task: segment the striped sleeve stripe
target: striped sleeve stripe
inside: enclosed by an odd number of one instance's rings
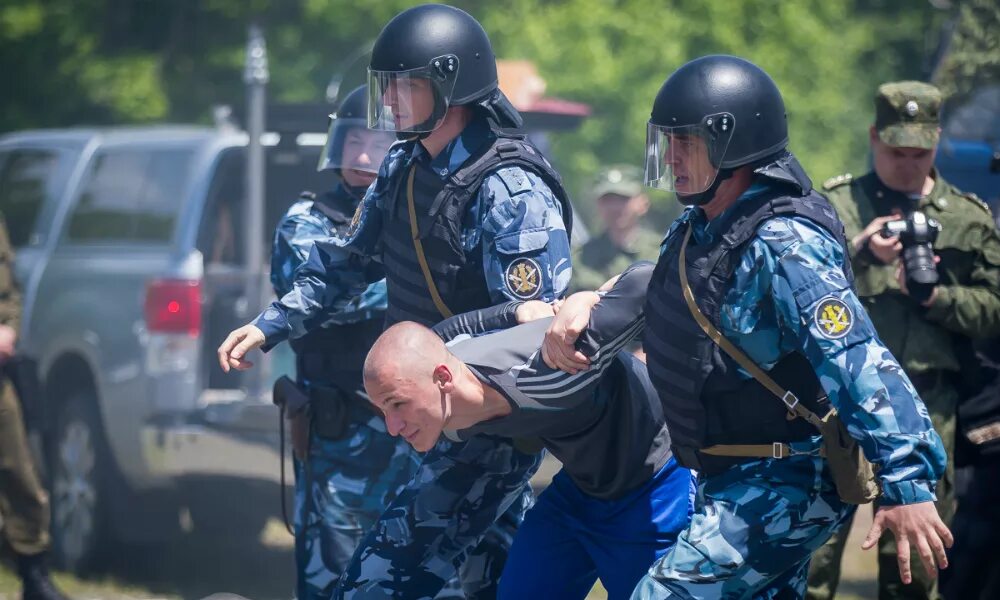
[[[545,386],[530,390],[520,390],[524,395],[537,400],[560,398],[566,397],[600,378],[604,370],[617,355],[620,349],[608,352],[597,363],[592,365],[590,369],[568,377],[557,386]]]
[[[519,379],[517,383],[518,389],[523,393],[533,398],[554,398],[574,392],[601,375],[603,371],[619,352],[634,336],[644,326],[644,319],[639,319],[608,345],[604,346],[595,357],[596,359],[589,369],[573,375],[559,371],[563,377],[558,380],[548,383],[531,382],[526,384]]]
[[[635,332],[635,328],[644,325],[645,319],[644,315],[638,318],[631,324],[618,336],[604,346],[599,348],[595,356],[599,358],[605,349],[615,347],[621,348]],[[543,375],[522,377],[518,381],[519,385],[527,384],[531,385],[539,382],[557,378],[567,375],[564,371],[557,371]]]

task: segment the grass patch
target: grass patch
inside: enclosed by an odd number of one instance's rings
[[[105,577],[94,579],[81,579],[67,573],[58,572],[53,574],[53,578],[57,586],[70,597],[79,598],[100,598],[104,600],[126,600],[139,599],[148,600],[154,598],[178,598],[180,597],[158,595],[139,586],[123,583],[111,577]],[[21,585],[18,576],[6,566],[0,564],[0,600],[19,600]]]

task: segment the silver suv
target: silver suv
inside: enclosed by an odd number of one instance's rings
[[[65,567],[81,569],[93,564],[113,540],[131,542],[161,541],[185,526],[256,535],[259,526],[278,507],[278,416],[267,393],[248,394],[245,389],[263,389],[243,379],[261,374],[223,374],[214,361],[214,350],[228,331],[249,320],[257,302],[247,300],[244,254],[246,134],[221,129],[163,126],[140,128],[82,129],[23,132],[0,137],[0,202],[17,254],[16,267],[25,302],[19,351],[38,360],[42,397],[24,399],[29,411],[40,414],[46,473],[52,493],[54,556]],[[270,231],[301,189],[322,190],[326,185],[314,170],[324,136],[269,134],[266,151],[265,231]]]

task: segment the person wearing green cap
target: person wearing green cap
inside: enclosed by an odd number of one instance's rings
[[[623,271],[638,260],[656,260],[662,236],[640,224],[650,208],[650,200],[644,189],[641,170],[631,165],[616,165],[603,170],[599,175],[591,196],[595,199],[597,214],[606,227],[603,232],[575,249],[573,257],[574,270],[571,285],[574,291],[597,289],[611,277]]]
[[[874,170],[856,179],[848,174],[832,178],[824,184],[825,192],[845,225],[857,290],[882,340],[902,366],[924,402],[949,454],[948,469],[936,489],[938,514],[947,524],[954,513],[954,477],[953,454],[957,402],[969,393],[966,384],[977,379],[973,340],[1000,335],[1000,237],[987,205],[972,194],[965,194],[944,180],[933,166],[940,133],[941,91],[923,82],[904,81],[880,85],[875,99],[876,119],[869,131]],[[920,223],[920,214],[941,224],[933,243],[933,265],[928,261],[929,271],[936,270],[937,283],[908,286],[907,267],[915,271],[904,250],[907,235],[887,237],[880,232],[889,221],[897,225]],[[879,541],[879,598],[939,598],[933,579],[917,568],[911,584],[902,585],[896,565],[896,540],[887,536]],[[813,556],[808,579],[808,599],[834,598],[840,574],[840,561],[850,526],[845,526]]]

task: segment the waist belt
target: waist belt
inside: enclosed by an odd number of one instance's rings
[[[700,449],[699,452],[715,456],[756,458],[772,458],[781,459],[793,456],[816,456],[825,457],[825,450],[819,447],[818,452],[800,451],[794,449],[788,444],[780,442],[775,442],[771,444],[725,445],[715,445]]]
[[[368,415],[375,414],[376,410],[369,402],[359,395],[359,392],[347,392],[338,387],[320,384],[316,385],[311,384],[307,386],[310,403],[313,407],[322,406],[339,406],[359,408]]]
[[[351,423],[364,423],[375,414],[374,408],[367,401],[353,393],[348,393],[338,388],[310,385],[309,390],[311,423],[313,432],[324,438],[333,440],[342,439],[347,433]]]

